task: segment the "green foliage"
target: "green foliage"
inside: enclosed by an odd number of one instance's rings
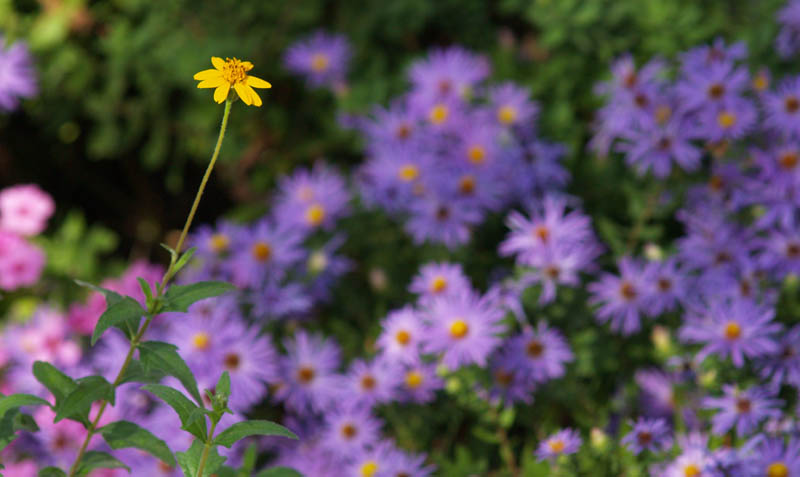
[[[18,431],[25,431],[34,432],[39,430],[38,426],[31,416],[22,413],[17,409],[12,409],[4,414],[0,420],[0,451],[9,445],[17,436]]]
[[[122,468],[128,470],[130,473],[130,469],[123,463],[108,453],[99,451],[87,451],[84,455],[77,469],[76,475],[81,476],[87,476],[92,470],[106,468],[110,469],[117,468]]]
[[[91,337],[91,344],[94,345],[108,328],[116,327],[124,331],[129,338],[133,335],[138,328],[138,324],[141,318],[146,312],[137,301],[127,296],[114,303],[109,305],[99,319]]]
[[[146,452],[158,458],[163,462],[171,466],[175,466],[175,459],[171,451],[165,442],[154,435],[149,431],[131,422],[125,421],[118,421],[107,425],[100,429],[100,433],[103,437],[108,445],[113,449],[130,448],[136,448]]]
[[[224,282],[210,282],[199,282],[187,285],[174,285],[168,289],[164,297],[164,302],[160,312],[187,312],[189,306],[200,300],[221,295],[229,292],[235,289],[232,285]]]
[[[56,467],[45,467],[38,472],[38,477],[65,477],[68,475],[64,471]]]
[[[286,467],[274,467],[276,468],[267,469],[260,472],[255,477],[303,477],[300,473],[290,468]]]
[[[149,341],[138,344],[138,348],[140,355],[141,362],[145,371],[152,369],[157,369],[168,375],[176,377],[197,403],[202,403],[196,380],[188,366],[177,352],[177,347],[171,344],[157,341]]]
[[[33,364],[33,373],[35,378],[52,393],[55,398],[55,409],[63,408],[64,403],[68,397],[73,393],[78,386],[77,382],[47,362],[38,361]],[[80,422],[87,426],[89,425],[88,416],[88,409],[82,409],[81,412],[73,414],[69,418]]]
[[[74,389],[66,395],[62,401],[57,401],[55,408],[56,414],[54,422],[57,422],[66,418],[77,420],[82,423],[88,420],[91,404],[96,401],[107,400],[113,405],[115,392],[113,385],[101,376],[88,376],[75,381],[76,385]]]
[[[237,422],[219,434],[214,439],[214,444],[221,445],[229,448],[235,443],[244,438],[255,435],[288,437],[293,439],[297,439],[296,435],[284,427],[273,422],[261,420],[249,420],[247,421]]]
[[[25,394],[14,394],[6,396],[0,397],[0,419],[10,410],[15,409],[25,406],[32,406],[45,405],[50,406],[50,403],[45,400],[33,395]]]
[[[178,462],[186,477],[198,477],[199,466],[205,447],[201,441],[195,440],[186,452],[180,452],[176,453]],[[202,477],[208,477],[214,474],[225,461],[225,457],[219,455],[215,448],[212,447],[208,452],[208,456],[202,473]]]
[[[181,392],[170,387],[159,384],[148,384],[141,388],[154,394],[175,410],[181,420],[182,428],[204,442],[206,439],[206,426],[205,419],[201,419],[191,418],[201,409],[182,394]]]

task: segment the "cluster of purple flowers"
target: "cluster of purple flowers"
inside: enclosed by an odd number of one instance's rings
[[[493,85],[485,84],[491,70],[486,58],[458,47],[433,50],[427,57],[412,64],[409,70],[410,91],[386,108],[378,107],[370,117],[355,121],[367,140],[366,151],[369,158],[359,171],[361,194],[368,204],[405,219],[406,229],[416,242],[437,242],[453,248],[469,241],[472,229],[482,222],[487,213],[500,211],[515,202],[529,200],[532,193],[559,188],[567,181],[568,175],[559,162],[564,152],[564,147],[539,140],[535,125],[538,109],[525,89],[510,82]]]
[[[34,96],[38,90],[36,77],[31,57],[25,42],[15,42],[7,47],[5,38],[0,34],[0,111],[13,111],[18,107],[20,98],[29,98]]]
[[[325,87],[341,92],[346,86],[346,77],[348,70],[351,53],[351,48],[346,38],[342,35],[332,34],[322,31],[318,31],[293,44],[286,52],[284,58],[284,63],[287,69],[296,74],[303,76],[312,87]]]
[[[786,6],[779,12],[778,19],[782,26],[775,44],[777,50],[782,57],[789,58],[800,50],[800,1],[796,0],[790,0]]]
[[[41,275],[46,259],[44,252],[26,239],[40,234],[45,228],[48,220],[54,211],[54,203],[51,197],[37,186],[31,184],[13,186],[0,190],[0,290],[10,291],[36,283]]]

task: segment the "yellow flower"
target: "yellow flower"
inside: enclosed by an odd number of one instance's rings
[[[224,60],[218,57],[212,57],[211,61],[215,69],[204,70],[194,75],[194,79],[200,81],[197,88],[216,88],[213,99],[218,103],[222,103],[227,99],[231,86],[246,105],[254,105],[258,107],[262,106],[262,100],[253,88],[271,88],[271,84],[265,80],[246,74],[254,67],[250,61],[241,61],[236,58],[228,58]]]

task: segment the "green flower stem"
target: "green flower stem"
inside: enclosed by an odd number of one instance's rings
[[[215,429],[217,425],[217,421],[212,420],[212,425],[209,431],[204,447],[198,467],[196,477],[203,477],[203,473],[210,450],[211,450]]]
[[[175,249],[176,253],[171,256],[170,263],[162,279],[157,288],[156,295],[148,308],[144,322],[132,340],[125,360],[113,383],[114,389],[120,384],[132,360],[134,352],[156,314],[167,285],[176,273],[175,265],[184,243],[210,176],[219,154],[226,130],[232,103],[232,99],[226,101],[219,134],[213,154],[203,177],[192,206],[187,218]],[[81,446],[74,462],[70,468],[69,477],[75,477],[80,462],[87,449],[89,442],[96,432],[99,423],[108,404],[108,400],[102,400],[95,418],[87,430],[87,434]]]

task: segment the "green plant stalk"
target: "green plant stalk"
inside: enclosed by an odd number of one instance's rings
[[[177,244],[171,257],[169,266],[157,287],[156,295],[148,308],[144,322],[132,340],[125,360],[113,383],[115,389],[121,382],[133,357],[134,352],[157,312],[157,307],[163,297],[168,283],[177,272],[175,265],[184,243],[210,176],[220,152],[221,146],[226,130],[232,103],[230,97],[226,102],[219,133],[215,148],[200,185],[188,216],[186,220]],[[70,468],[69,477],[75,477],[77,470],[90,441],[98,429],[98,425],[108,404],[108,400],[103,400],[94,419],[87,430],[87,434],[81,446],[74,462]]]
[[[214,433],[216,428],[217,422],[212,419],[212,425],[210,429],[208,434],[197,470],[196,477],[202,477],[206,462],[212,445]]]

